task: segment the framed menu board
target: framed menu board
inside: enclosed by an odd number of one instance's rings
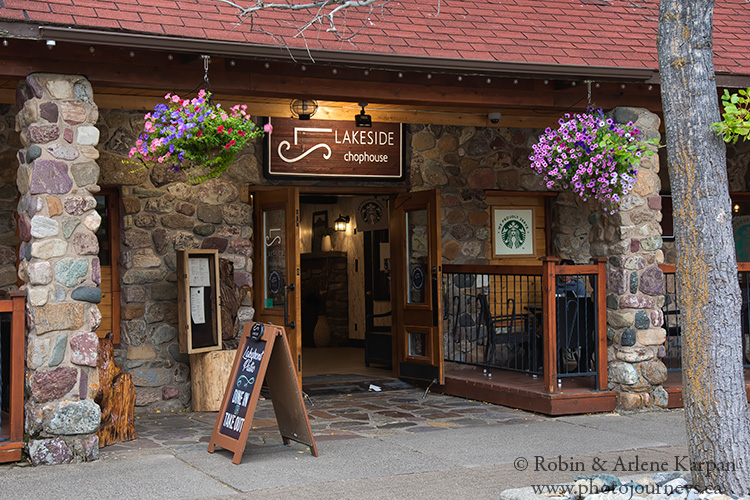
[[[283,327],[259,323],[246,323],[240,338],[239,345],[227,386],[208,447],[211,454],[217,445],[234,453],[233,463],[237,464],[241,462],[253,416],[264,380],[269,389],[271,399],[284,445],[294,441],[308,445],[314,457],[318,454],[305,408],[301,389],[298,383],[294,363]]]
[[[221,318],[218,249],[191,249],[177,251],[178,298],[177,302],[179,320],[178,337],[180,352],[189,354],[205,352],[222,349],[222,340],[220,330]]]

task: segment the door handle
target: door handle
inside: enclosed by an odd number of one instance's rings
[[[295,321],[288,321],[288,291],[295,291],[295,284],[291,284],[284,286],[284,300],[283,304],[284,314],[284,322],[285,326],[291,328],[295,328]]]

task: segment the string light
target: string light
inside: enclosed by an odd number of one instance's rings
[[[492,82],[491,78],[487,78],[486,81],[487,84],[491,84]]]
[[[168,60],[171,61],[175,58],[174,57],[172,54],[168,54],[167,57]]]
[[[404,76],[402,72],[399,72],[398,74],[398,78],[403,78],[403,76]]]
[[[267,69],[271,68],[270,67],[270,63],[266,62],[264,64],[264,68]]]
[[[429,73],[426,76],[427,79],[432,79],[433,75]]]
[[[229,63],[231,67],[237,66],[236,65],[236,64],[235,60],[231,59]]]
[[[130,51],[129,54],[129,56],[132,58],[136,56],[134,55],[136,55],[134,51]]]
[[[463,79],[463,78],[460,74],[457,78],[457,79],[460,83]]]
[[[369,70],[364,70],[364,72],[363,72],[365,76],[369,76],[370,72]]]
[[[338,72],[339,71],[335,68],[332,69],[332,74],[336,75]]]
[[[514,85],[516,85],[520,82],[519,81],[518,79],[514,79],[513,82]]]
[[[303,72],[307,70],[307,69],[306,65],[302,65],[300,68]]]
[[[89,50],[89,52],[93,54],[94,52],[95,54],[95,48],[94,46],[90,46],[88,50]]]

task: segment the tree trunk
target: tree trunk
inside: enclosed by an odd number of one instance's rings
[[[700,488],[713,487],[727,494],[744,495],[750,493],[750,421],[743,374],[740,312],[741,301],[731,220],[731,201],[729,197],[725,145],[709,125],[720,120],[712,54],[713,0],[660,0],[658,48],[662,98],[666,132],[669,172],[672,192],[677,260],[676,264],[681,316],[683,391],[691,470],[694,483]]]

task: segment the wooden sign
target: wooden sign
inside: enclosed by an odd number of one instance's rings
[[[245,323],[229,380],[208,447],[210,454],[218,446],[234,452],[232,463],[240,464],[247,441],[247,437],[264,379],[268,388],[281,435],[285,445],[295,441],[309,446],[313,456],[319,456],[316,447],[305,408],[301,390],[299,386],[289,345],[283,327],[259,323]]]
[[[274,130],[267,138],[265,144],[265,175],[271,178],[280,177],[370,178],[380,180],[400,180],[404,179],[402,137],[402,125],[395,123],[373,123],[371,127],[356,127],[354,120],[344,121],[323,120],[301,121],[297,119],[286,119],[274,118],[270,120]]]

